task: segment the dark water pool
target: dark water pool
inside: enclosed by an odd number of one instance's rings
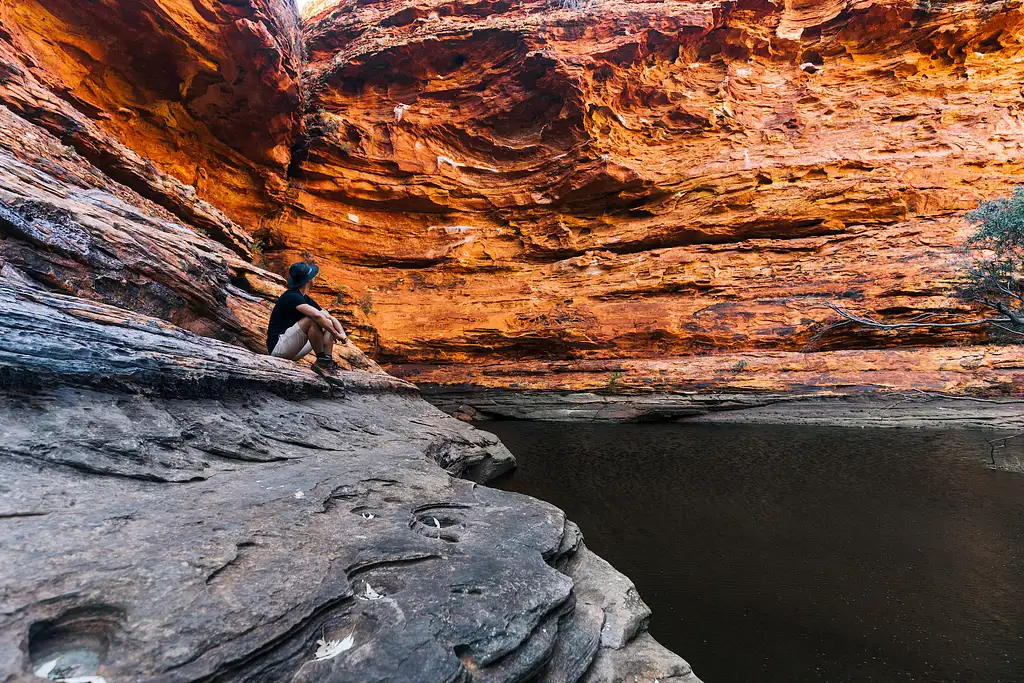
[[[1024,474],[987,470],[985,435],[971,432],[761,426],[657,424],[612,425],[491,422],[478,425],[497,434],[520,461],[520,469],[498,485],[560,505],[582,528],[589,546],[630,577],[654,612],[650,632],[665,645],[683,655],[706,683],[858,683],[863,682],[1024,683]]]

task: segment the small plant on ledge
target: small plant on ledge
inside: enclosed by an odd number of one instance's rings
[[[338,292],[334,302],[335,306],[343,306],[345,302],[346,297],[348,293],[348,289],[346,285],[338,285]]]
[[[359,300],[359,306],[366,316],[368,316],[372,313],[373,307],[373,300],[371,294],[367,291]]]

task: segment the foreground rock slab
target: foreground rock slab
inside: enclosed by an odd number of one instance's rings
[[[0,528],[0,681],[99,675],[108,681],[613,681],[698,681],[684,661],[645,634],[649,612],[628,580],[587,550],[578,529],[551,505],[453,476],[484,480],[514,466],[512,455],[493,437],[445,415],[422,400],[411,386],[376,373],[342,372],[343,387],[326,384],[300,366],[262,356],[112,307],[36,290],[4,286],[0,328]]]

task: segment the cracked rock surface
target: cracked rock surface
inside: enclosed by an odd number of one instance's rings
[[[655,643],[645,632],[649,612],[628,580],[586,549],[578,529],[550,504],[477,484],[514,466],[512,455],[493,437],[445,415],[422,400],[409,385],[378,373],[346,372],[331,386],[301,366],[245,351],[112,306],[8,284],[0,289],[0,540],[0,681],[26,680],[43,666],[66,675],[101,675],[110,683],[122,681],[572,681],[698,681],[684,661]]]

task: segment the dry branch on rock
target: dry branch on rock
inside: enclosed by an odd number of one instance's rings
[[[967,214],[968,219],[976,224],[976,231],[964,242],[965,262],[961,272],[954,274],[962,298],[976,307],[997,311],[1003,317],[950,316],[920,315],[908,320],[886,321],[864,314],[857,314],[834,302],[826,302],[827,306],[840,317],[842,322],[826,327],[818,336],[823,336],[847,323],[866,328],[888,331],[977,328],[996,330],[1018,341],[1024,337],[1024,187],[1017,187],[1011,197],[984,202],[976,209]]]

